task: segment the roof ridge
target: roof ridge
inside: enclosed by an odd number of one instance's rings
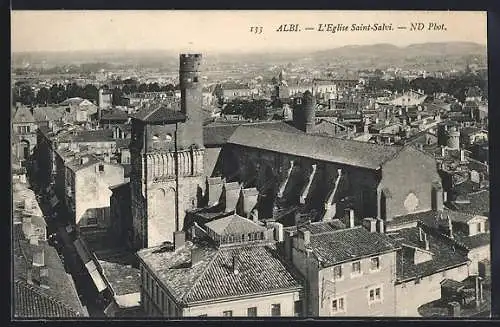
[[[203,270],[192,284],[188,291],[185,292],[181,299],[181,301],[187,302],[186,300],[187,298],[193,290],[194,288],[200,281],[207,271],[211,266],[215,260],[215,259],[219,257],[221,250],[217,249],[215,254],[212,258],[206,265]]]
[[[66,304],[51,296],[40,291],[40,290],[24,281],[24,280],[19,279],[15,281],[15,283],[32,291],[38,295],[56,303],[56,304],[61,306],[67,310],[74,313],[78,316],[82,315],[84,313],[74,310],[73,308]]]

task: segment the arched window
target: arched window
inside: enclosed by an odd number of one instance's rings
[[[171,142],[172,140],[172,135],[170,134],[166,134],[165,138],[167,142]]]

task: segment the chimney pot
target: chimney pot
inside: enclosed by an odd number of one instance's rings
[[[185,244],[185,232],[183,231],[177,231],[173,233],[174,239],[174,249],[176,250],[184,246]]]

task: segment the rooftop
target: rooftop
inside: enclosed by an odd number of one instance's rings
[[[341,139],[337,138],[314,135],[310,135],[298,132],[294,133],[276,130],[264,129],[259,127],[239,126],[229,139],[228,143],[261,149],[276,152],[319,160],[372,169],[378,169],[382,164],[391,159],[403,148],[399,146],[387,146],[358,141]]]
[[[290,125],[284,122],[280,121],[262,121],[258,122],[218,123],[214,123],[203,126],[204,142],[206,146],[215,145],[222,145],[228,142],[229,139],[233,134],[239,126],[252,126],[259,127],[265,129],[277,130],[295,132],[301,133],[301,131],[296,129]]]
[[[343,262],[393,251],[396,251],[397,247],[393,243],[390,238],[385,235],[380,233],[370,232],[362,226],[355,226],[357,227],[346,229],[341,229],[322,233],[312,234],[310,238],[310,244],[308,245],[312,250],[324,267],[335,265]],[[308,227],[303,228],[308,229]]]
[[[136,113],[130,116],[131,117],[147,123],[169,123],[185,121],[186,117],[184,114],[171,108],[162,105],[158,107],[152,108],[145,108],[140,110]]]
[[[22,280],[17,280],[13,283],[15,284],[14,293],[14,316],[18,318],[51,318],[74,317],[80,316],[81,314],[70,307],[52,297],[45,294],[37,287],[29,284]]]
[[[35,119],[31,112],[29,108],[24,106],[18,107],[12,119],[12,123],[14,124],[19,123],[34,123]]]
[[[140,293],[141,278],[139,269],[132,267],[136,260],[133,253],[122,251],[105,254],[96,253],[100,266],[102,267],[104,276],[111,286],[116,296],[136,293]]]
[[[227,235],[242,234],[262,232],[266,230],[266,228],[258,224],[247,218],[245,218],[234,213],[233,215],[214,220],[205,224],[205,226],[213,231],[219,235]]]
[[[428,233],[427,238],[429,242],[429,250],[433,255],[431,260],[414,265],[413,257],[403,252],[398,253],[396,263],[396,268],[397,280],[400,282],[411,280],[418,277],[428,276],[453,267],[466,264],[468,260],[465,253],[458,248],[453,246],[453,243],[448,241],[445,237],[437,236],[432,233]],[[388,235],[393,239],[395,243],[400,245],[408,243],[413,244],[420,244],[419,237],[419,227],[412,227],[392,232]]]
[[[45,242],[39,240],[39,245],[31,245],[28,240],[24,239],[21,223],[13,225],[14,231],[13,262],[14,260],[14,281],[19,284],[19,288],[20,294],[14,294],[15,300],[20,306],[21,312],[44,312],[45,309],[50,311],[45,313],[48,315],[52,313],[54,309],[53,304],[47,304],[50,302],[55,302],[67,307],[75,314],[86,315],[86,311],[83,307],[80,301],[73,282],[71,278],[66,272],[59,256],[56,250]],[[48,288],[43,288],[35,283],[27,288],[23,286],[27,283],[27,269],[31,264],[34,247],[42,247],[44,252],[44,259],[45,267],[48,268]],[[40,302],[36,301],[42,297],[51,298],[49,302],[45,299]],[[29,308],[25,306],[36,304],[36,308]],[[29,291],[34,288],[37,292]]]
[[[152,248],[140,250],[138,255],[172,294],[178,303],[187,304],[212,300],[222,300],[235,297],[240,298],[244,296],[271,294],[277,292],[289,292],[301,289],[300,278],[294,273],[290,272],[285,265],[278,257],[274,245],[244,246],[215,249],[207,245],[197,244],[187,242],[185,246],[173,252],[158,253],[157,249]],[[235,274],[232,269],[233,259],[236,257],[240,264],[239,273]],[[191,257],[191,250],[196,251],[197,260],[193,263]]]
[[[128,119],[128,113],[122,110],[118,109],[115,108],[104,112],[101,115],[101,120],[110,120],[127,121]]]

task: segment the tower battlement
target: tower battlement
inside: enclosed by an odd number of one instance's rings
[[[202,54],[180,54],[180,71],[183,72],[198,72],[200,69],[201,64],[202,60]]]

